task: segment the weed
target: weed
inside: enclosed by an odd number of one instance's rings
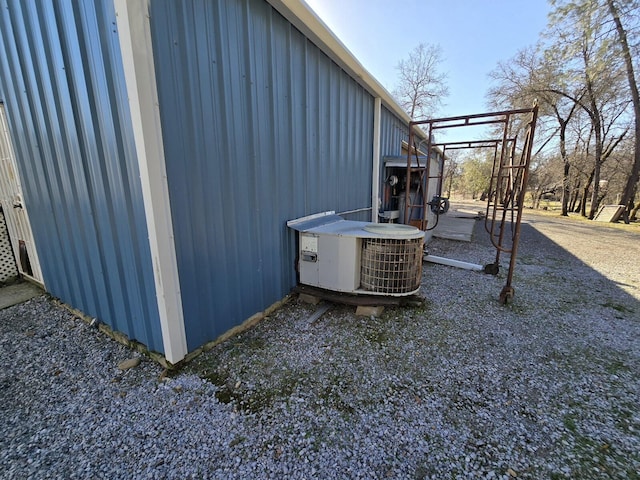
[[[628,366],[623,362],[619,360],[615,360],[611,362],[606,364],[605,367],[606,372],[612,375],[616,375],[624,372],[628,372],[630,370]]]
[[[225,385],[227,383],[229,375],[227,371],[221,371],[215,370],[209,373],[203,377],[213,384],[220,387]]]
[[[246,439],[246,437],[242,436],[238,436],[234,438],[229,444],[230,447],[233,447],[239,444],[244,442]]]
[[[566,414],[563,419],[563,423],[566,429],[573,433],[575,433],[577,430],[575,419],[572,415]]]
[[[631,309],[623,305],[614,303],[612,302],[607,302],[603,304],[600,304],[601,306],[607,308],[611,308],[621,313],[633,313],[635,312]]]

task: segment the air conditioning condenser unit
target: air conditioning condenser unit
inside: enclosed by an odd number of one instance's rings
[[[341,292],[357,294],[400,296],[411,295],[419,291],[422,275],[422,264],[424,240],[424,232],[413,226],[398,224],[381,224],[346,220],[332,212],[319,213],[286,222],[289,227],[299,232],[298,253],[298,265],[300,284]]]

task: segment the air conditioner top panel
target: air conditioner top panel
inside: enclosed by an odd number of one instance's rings
[[[287,222],[288,226],[298,231],[306,233],[310,233],[318,235],[330,235],[347,237],[368,238],[416,239],[423,238],[425,233],[417,228],[408,225],[388,224],[378,224],[367,222],[351,221],[345,220],[335,214],[322,217],[326,222],[320,224],[321,218],[297,222],[302,219]]]
[[[335,214],[335,211],[324,212],[310,215],[296,219],[287,221],[287,226],[297,231],[305,232],[316,227],[345,220],[343,218]]]
[[[375,225],[369,222],[363,222],[342,220],[338,222],[323,225],[308,231],[310,233],[362,238],[382,238],[405,239],[416,239],[424,237],[424,232],[414,227],[409,226],[401,231],[397,229],[392,229],[391,231],[368,229],[366,228]]]
[[[363,227],[368,232],[373,233],[379,235],[392,236],[397,237],[395,236],[415,235],[419,230],[414,226],[402,224],[388,223],[369,223]]]

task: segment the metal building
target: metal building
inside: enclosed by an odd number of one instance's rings
[[[377,221],[385,184],[385,157],[399,156],[408,137],[408,116],[303,2],[296,0],[210,0],[175,2],[155,0],[44,0],[40,2],[0,0],[0,109],[4,124],[2,173],[15,170],[10,186],[3,186],[2,204],[9,225],[22,225],[24,232],[13,234],[20,273],[43,284],[52,295],[164,355],[172,363],[281,300],[295,284],[295,235],[286,226],[286,220],[332,209],[351,219]],[[30,264],[19,262],[20,253]]]

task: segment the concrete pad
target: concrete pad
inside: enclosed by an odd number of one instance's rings
[[[475,218],[470,216],[454,216],[456,212],[450,212],[440,216],[436,227],[433,231],[433,237],[470,242],[471,241],[475,224]]]
[[[485,210],[466,208],[457,208],[453,210],[451,210],[446,214],[453,217],[464,218],[469,218],[484,217],[485,215]]]
[[[304,293],[300,293],[302,294],[299,294],[299,300],[306,303],[313,305],[317,305],[319,304],[321,300],[319,297],[312,295]]]
[[[4,309],[24,302],[32,298],[43,294],[44,292],[40,287],[28,282],[21,282],[0,288],[0,309]]]
[[[370,317],[371,316],[378,317],[382,314],[384,310],[384,306],[358,306],[356,310],[356,316],[366,316]]]

